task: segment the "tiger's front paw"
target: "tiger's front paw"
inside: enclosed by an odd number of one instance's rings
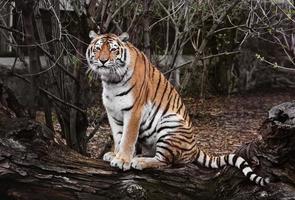
[[[117,156],[113,158],[110,164],[113,167],[117,167],[123,170],[124,171],[129,170],[131,166],[130,159],[126,158],[125,156],[125,158],[122,156],[118,156],[117,154]]]
[[[115,157],[116,156],[114,152],[108,152],[103,155],[103,160],[109,162],[111,162]]]

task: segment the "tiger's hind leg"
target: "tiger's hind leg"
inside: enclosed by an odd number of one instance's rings
[[[135,169],[141,170],[147,168],[158,168],[167,167],[172,163],[171,161],[173,160],[173,156],[170,152],[165,149],[163,149],[159,146],[157,146],[157,150],[155,156],[153,157],[134,157],[131,162],[131,167]]]
[[[160,160],[155,156],[156,157],[134,157],[131,162],[131,167],[135,169],[140,170],[147,168],[159,168],[167,166],[167,163],[163,162],[164,161]]]

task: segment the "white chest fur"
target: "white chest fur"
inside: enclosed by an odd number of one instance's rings
[[[114,115],[117,115],[117,117],[121,118],[122,112],[123,109],[129,107],[133,105],[134,99],[131,90],[128,94],[124,95],[119,95],[129,90],[131,86],[128,83],[123,86],[121,85],[109,84],[103,83],[103,91],[102,95],[103,103],[108,112]]]

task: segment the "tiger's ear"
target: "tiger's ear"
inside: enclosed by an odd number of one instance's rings
[[[123,42],[127,42],[129,38],[129,34],[127,32],[123,32],[119,37],[119,39]]]
[[[89,33],[89,37],[92,39],[96,38],[98,35],[99,34],[95,33],[92,29]]]

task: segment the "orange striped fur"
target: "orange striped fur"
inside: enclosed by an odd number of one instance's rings
[[[215,168],[220,168],[226,165],[230,165],[238,168],[251,180],[262,186],[268,183],[270,179],[265,179],[255,174],[243,158],[234,154],[217,157],[211,157],[198,148],[194,133],[192,131],[192,124],[186,108],[180,96],[176,90],[159,70],[154,66],[150,62],[145,55],[130,43],[127,40],[129,35],[125,33],[119,36],[112,34],[97,35],[91,32],[90,36],[93,39],[88,48],[86,54],[89,67],[88,73],[94,77],[100,76],[103,86],[103,102],[107,112],[114,140],[114,151],[106,153],[103,159],[110,162],[111,166],[117,167],[124,170],[129,170],[131,167],[137,169],[166,167],[174,164],[196,162],[206,167]],[[142,148],[141,156],[136,150],[136,145],[140,145]]]

